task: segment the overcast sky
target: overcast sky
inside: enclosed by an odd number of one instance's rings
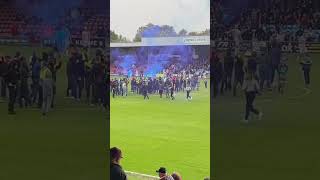
[[[133,39],[136,33],[137,29],[141,26],[151,23],[159,25],[165,25],[165,24],[173,26],[177,32],[184,28],[189,32],[194,31],[202,31],[210,28],[210,0],[111,0],[110,3],[111,15],[110,20],[111,18],[111,30],[113,30],[120,34],[125,36],[130,39]]]

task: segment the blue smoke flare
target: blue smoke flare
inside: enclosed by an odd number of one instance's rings
[[[165,47],[141,47],[137,48],[134,52],[128,50],[124,50],[120,51],[120,48],[113,48],[111,51],[111,59],[115,60],[114,64],[118,65],[126,75],[130,77],[134,75],[133,67],[143,67],[144,76],[151,77],[155,77],[157,74],[162,73],[165,68],[174,63],[176,64],[185,65],[192,61],[193,50],[191,46],[167,46]]]

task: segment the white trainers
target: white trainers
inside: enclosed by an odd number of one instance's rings
[[[248,124],[249,122],[249,121],[244,119],[244,120],[239,121],[244,124]]]
[[[258,116],[258,120],[262,120],[263,114],[261,111]]]

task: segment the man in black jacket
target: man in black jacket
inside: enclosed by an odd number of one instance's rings
[[[113,180],[127,180],[127,177],[124,171],[120,165],[120,161],[122,158],[122,153],[120,149],[115,147],[114,147],[110,149],[110,157],[111,161],[110,168],[110,179]]]
[[[15,114],[14,108],[15,100],[16,100],[17,86],[19,79],[19,65],[18,60],[14,59],[16,60],[12,60],[9,64],[8,71],[5,75],[5,77],[8,87],[9,91],[9,95],[8,112],[10,114]]]

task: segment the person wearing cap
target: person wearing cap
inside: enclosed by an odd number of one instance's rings
[[[6,72],[4,76],[7,83],[8,88],[9,92],[8,112],[8,114],[13,115],[17,113],[14,110],[14,106],[17,94],[17,87],[19,80],[19,64],[17,60],[11,60],[9,63],[8,67],[8,71]]]
[[[310,56],[311,55],[305,54],[302,61],[300,63],[302,67],[302,70],[304,75],[305,87],[308,88],[309,88],[310,82],[310,74],[312,63],[312,61]]]
[[[116,147],[114,147],[110,149],[110,158],[111,162],[110,167],[110,179],[113,180],[127,180],[127,176],[120,164],[120,160],[124,157],[122,157],[122,153],[120,149]]]
[[[158,173],[160,179],[158,180],[174,180],[172,176],[171,175],[167,175],[167,173],[166,168],[162,167],[160,167],[159,170],[155,171]]]

